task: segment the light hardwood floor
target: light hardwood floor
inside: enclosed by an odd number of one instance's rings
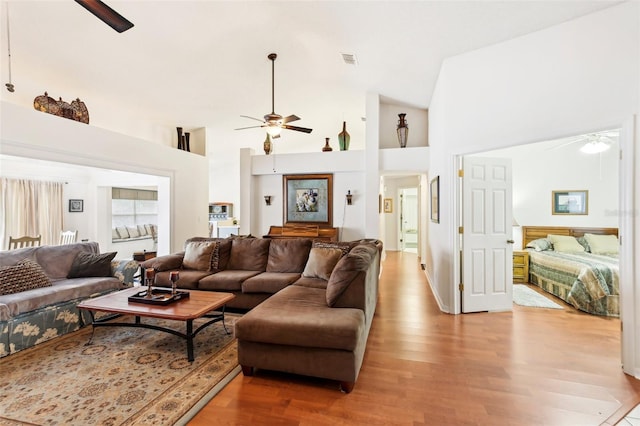
[[[620,320],[583,314],[565,305],[565,310],[530,308],[514,305],[513,312],[448,315],[439,310],[414,253],[389,252],[383,264],[379,301],[368,342],[363,366],[353,392],[349,394],[340,393],[336,382],[259,370],[254,377],[236,376],[188,425],[339,425],[601,425],[613,425],[640,401],[640,382],[623,373],[620,366]]]

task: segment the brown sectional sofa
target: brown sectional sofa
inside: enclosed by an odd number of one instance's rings
[[[170,287],[169,273],[174,270],[180,271],[179,288],[231,292],[237,296],[228,307],[252,309],[236,322],[235,331],[238,342],[238,356],[245,375],[252,375],[255,368],[281,371],[330,379],[339,381],[343,391],[350,392],[357,378],[363,360],[366,343],[377,301],[382,243],[377,240],[364,240],[349,242],[319,242],[303,238],[286,239],[238,238],[219,239],[198,237],[187,240],[184,252],[148,260],[141,266],[156,269],[155,284]]]

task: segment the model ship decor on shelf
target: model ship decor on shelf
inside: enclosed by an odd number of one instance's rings
[[[86,105],[78,98],[70,103],[63,101],[61,96],[58,101],[50,97],[46,91],[43,95],[37,96],[34,100],[34,108],[39,111],[62,117],[87,124],[89,124],[89,114]]]

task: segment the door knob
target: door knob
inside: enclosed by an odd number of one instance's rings
[[[510,244],[514,244],[514,240],[510,239],[506,241],[508,242],[506,243]]]

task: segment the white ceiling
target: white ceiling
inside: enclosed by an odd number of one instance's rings
[[[365,92],[376,92],[391,102],[428,109],[442,59],[529,33],[620,3],[616,1],[349,1],[106,1],[136,26],[120,35],[72,1],[8,1],[9,8],[14,94],[2,89],[1,99],[30,106],[34,97],[47,90],[51,96],[69,101],[79,97],[87,104],[94,125],[106,111],[124,117],[139,117],[158,126],[208,127],[225,131],[253,124],[239,115],[259,117],[271,111],[271,71],[267,53],[277,52],[275,111],[282,115],[296,114],[303,119],[293,124],[314,128],[314,145],[323,141],[323,127],[332,127],[337,135],[342,120],[359,121],[365,114]],[[2,1],[2,85],[7,82],[6,1]],[[344,65],[340,53],[356,54],[358,66]],[[258,139],[265,134],[251,130],[251,137]]]

